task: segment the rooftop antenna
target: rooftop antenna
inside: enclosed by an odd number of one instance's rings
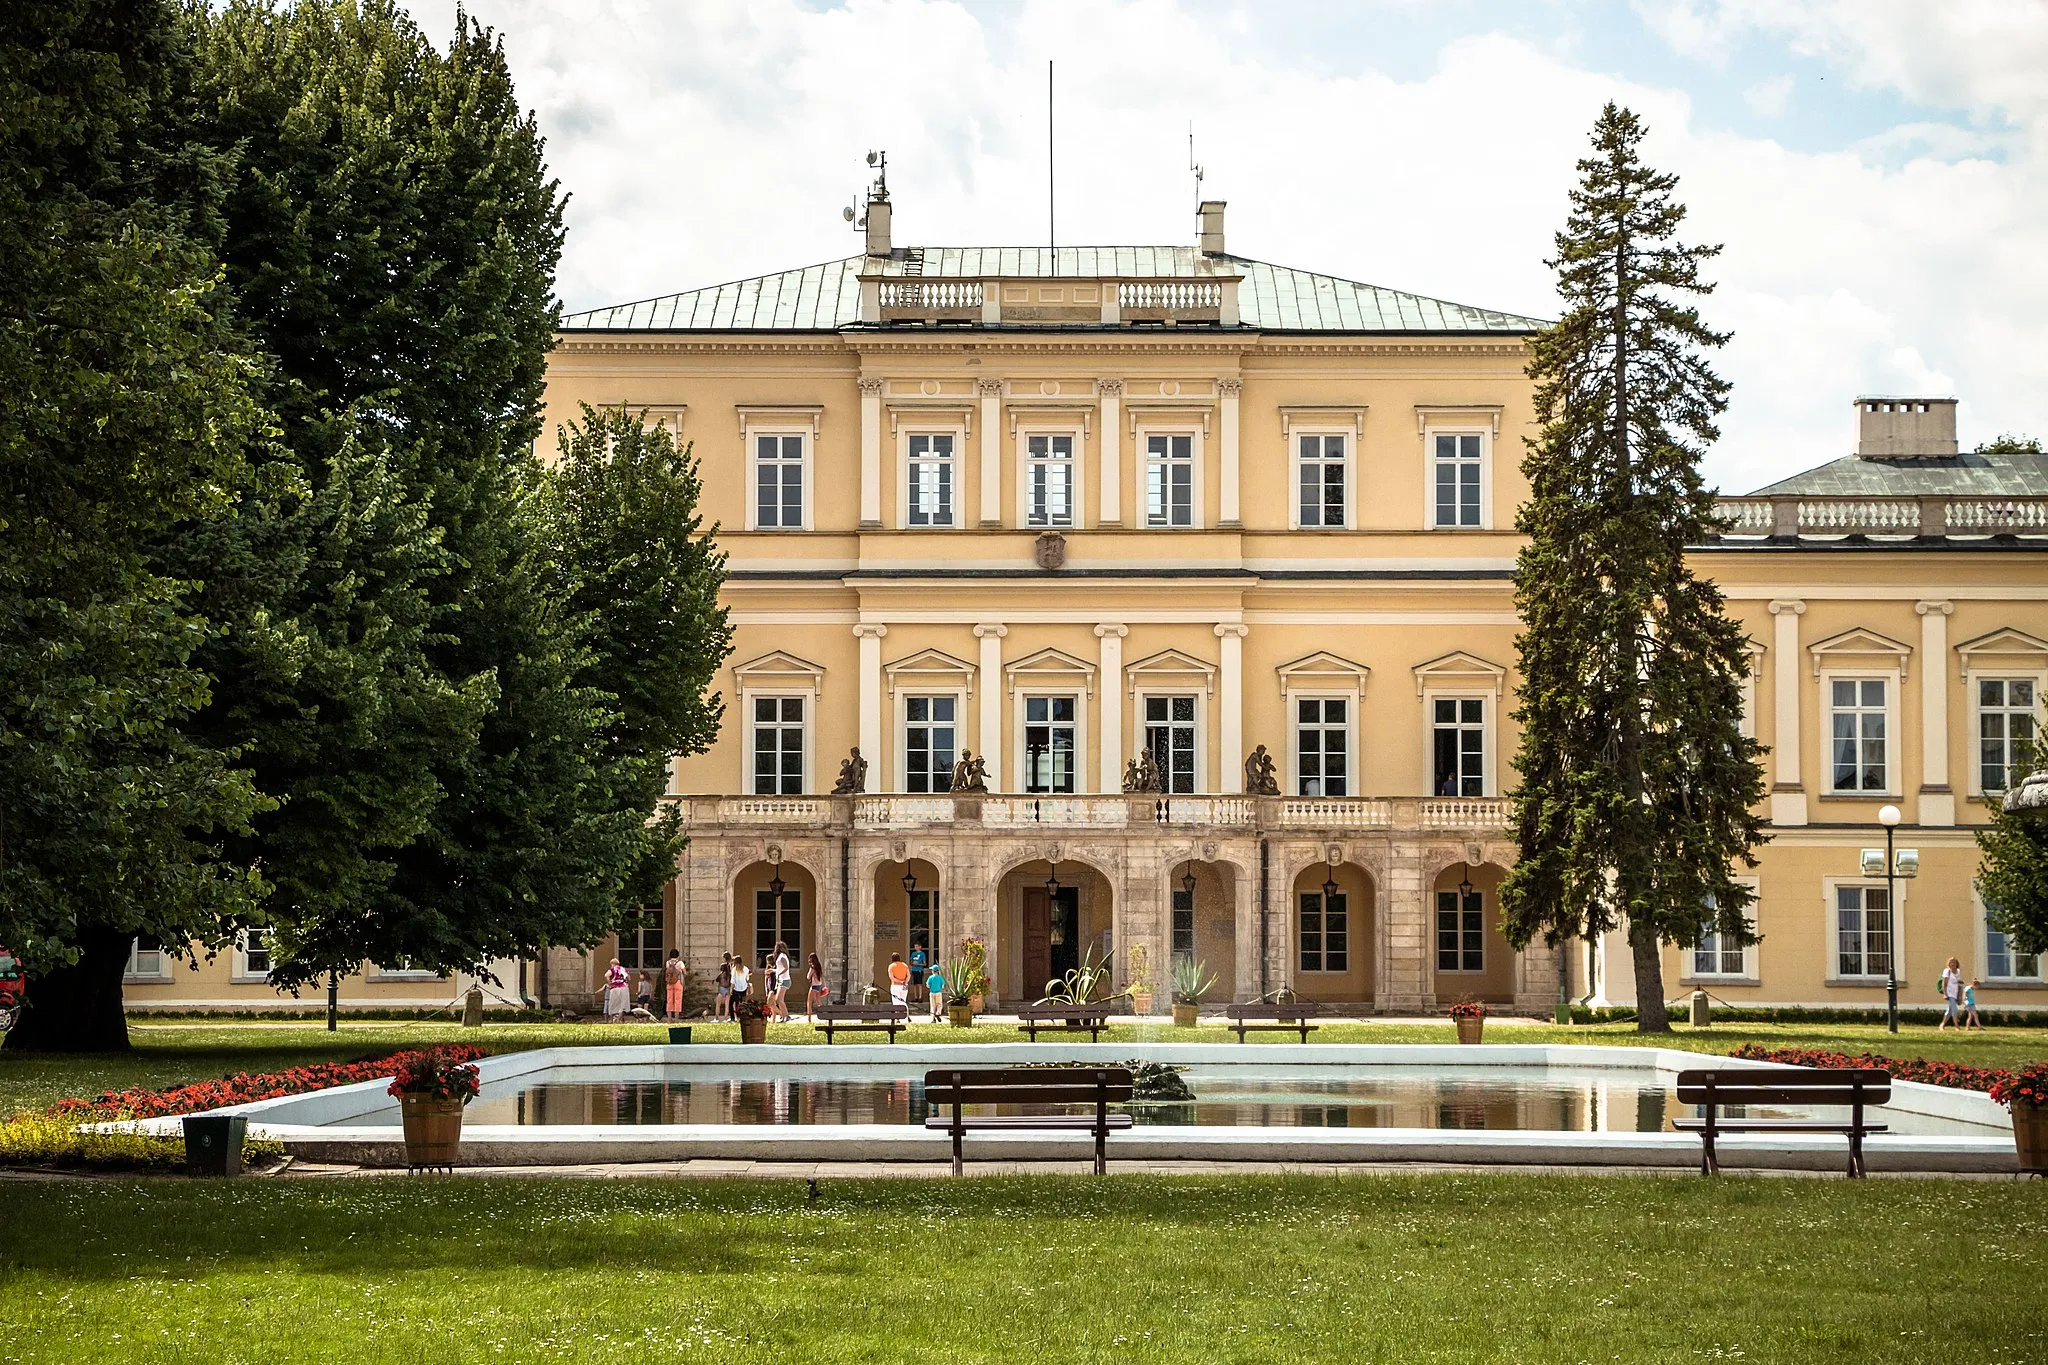
[[[1195,156],[1195,143],[1192,123],[1190,120],[1188,135],[1189,159],[1189,167],[1193,175],[1196,202],[1199,209],[1201,201],[1201,184],[1204,174],[1202,166],[1197,163]]]
[[[878,174],[870,189],[866,198],[856,197],[856,202],[864,208],[867,201],[888,201],[886,178],[886,151],[870,150],[865,158],[870,167],[877,168]],[[843,218],[857,230],[865,231],[867,221],[865,213],[858,210],[855,206],[849,205],[843,209]]]
[[[1054,62],[1048,59],[1047,107],[1048,117],[1048,236],[1049,254],[1052,258],[1052,273],[1057,273],[1054,161]]]

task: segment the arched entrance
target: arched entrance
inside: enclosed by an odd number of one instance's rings
[[[743,868],[733,882],[732,937],[731,950],[758,969],[778,941],[786,945],[799,978],[804,955],[819,948],[817,933],[817,879],[809,869],[788,860],[777,863],[759,860]]]
[[[1290,888],[1289,913],[1290,958],[1288,978],[1301,1000],[1371,1006],[1376,994],[1376,887],[1368,869],[1351,862],[1315,862],[1297,873]]]
[[[1035,1001],[1045,995],[1047,984],[1087,961],[1114,961],[1113,894],[1109,880],[1094,867],[1069,858],[1054,863],[1041,858],[1008,870],[999,886],[997,942],[993,984],[1000,1000],[1013,1003]]]
[[[948,943],[957,943],[958,935],[945,923],[940,872],[935,865],[919,857],[903,861],[882,861],[873,869],[874,937],[871,981],[886,987],[891,956],[900,954],[914,968],[937,959],[942,962],[956,951]],[[922,972],[913,971],[911,998],[913,1003],[925,1001]]]
[[[1498,889],[1506,870],[1492,863],[1455,863],[1439,873],[1428,894],[1429,962],[1434,980],[1434,997],[1439,1006],[1467,999],[1511,1006],[1515,998],[1516,956],[1499,930]]]
[[[1204,995],[1205,1002],[1227,1002],[1236,999],[1237,978],[1236,867],[1227,863],[1186,860],[1169,867],[1167,902],[1170,908],[1168,930],[1168,962],[1154,986],[1164,1000],[1173,985],[1173,963],[1190,957],[1211,972],[1215,983]]]

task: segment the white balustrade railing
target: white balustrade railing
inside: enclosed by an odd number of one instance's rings
[[[1288,798],[1283,804],[1281,820],[1282,825],[1323,829],[1383,829],[1392,827],[1393,815],[1391,803],[1385,799],[1322,797]]]
[[[1123,798],[1099,798],[1068,796],[1005,796],[983,798],[982,818],[984,825],[1008,827],[1047,826],[1106,828],[1124,828],[1128,823],[1129,802]]]
[[[1214,281],[1140,281],[1119,283],[1118,288],[1118,306],[1124,310],[1198,311],[1220,309],[1222,301],[1222,285]]]
[[[979,281],[940,279],[906,279],[880,282],[879,293],[881,307],[889,308],[945,310],[979,309],[984,304],[983,284]]]
[[[1249,826],[1256,822],[1256,800],[1247,797],[1185,796],[1163,796],[1154,801],[1154,818],[1160,823],[1217,826]]]
[[[956,815],[953,798],[948,795],[859,796],[854,802],[853,819],[856,826],[871,827],[921,826],[951,823]]]
[[[744,796],[722,798],[719,804],[719,817],[723,822],[739,824],[823,824],[829,814],[830,802],[821,798],[778,796]]]
[[[2037,535],[2048,531],[2048,496],[1993,498],[1930,494],[1909,496],[1732,498],[1718,500],[1717,513],[1733,522],[1726,534],[1732,536],[1921,536],[2009,534]]]
[[[1420,802],[1419,821],[1421,827],[1434,829],[1505,828],[1512,817],[1512,803],[1505,798],[1426,798]]]
[[[2048,531],[2048,499],[1958,499],[1949,501],[1947,522],[1950,530],[1971,533],[2011,533]]]
[[[1802,500],[1799,505],[1799,524],[1802,530],[1891,533],[1905,534],[1917,532],[1920,525],[1918,499],[1829,499],[1825,500]]]
[[[1731,520],[1730,533],[1740,535],[1751,534],[1756,535],[1769,534],[1773,527],[1773,508],[1769,499],[1725,499],[1716,504],[1718,514]]]

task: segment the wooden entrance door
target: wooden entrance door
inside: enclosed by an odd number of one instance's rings
[[[1038,998],[1051,974],[1050,943],[1051,914],[1048,893],[1043,886],[1028,886],[1023,889],[1021,934],[1022,952],[1021,996],[1026,1000],[1034,1000]]]

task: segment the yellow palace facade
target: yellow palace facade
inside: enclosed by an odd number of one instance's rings
[[[651,970],[674,947],[705,982],[723,952],[817,951],[836,991],[882,982],[891,954],[949,956],[970,936],[986,944],[997,1004],[1038,997],[1048,979],[1091,959],[1165,1008],[1170,962],[1191,955],[1217,974],[1217,1001],[1282,991],[1362,1012],[1413,1013],[1467,998],[1543,1014],[1560,998],[1632,1001],[1625,944],[1511,950],[1498,931],[1496,889],[1516,850],[1506,825],[1515,727],[1514,511],[1528,490],[1518,467],[1534,417],[1524,347],[1539,321],[1266,264],[1226,249],[1223,204],[1203,204],[1191,247],[925,249],[895,245],[886,195],[867,205],[865,252],[839,261],[565,318],[551,366],[544,450],[582,403],[642,410],[694,447],[731,572],[725,593],[737,644],[720,677],[726,723],[713,749],[675,768],[691,841],[668,893],[592,952],[550,951],[525,974],[528,993],[548,1005],[586,1006],[611,955]],[[1665,985],[1743,1004],[1874,1007],[1895,964],[1906,1004],[1931,1004],[1941,963],[1958,956],[1994,1009],[2048,1005],[2040,963],[2010,952],[1972,895],[1973,839],[2048,688],[2048,469],[2039,457],[1957,455],[1952,400],[1859,400],[1857,452],[1729,503],[1735,531],[1696,552],[1752,638],[1755,674],[1745,720],[1769,746],[1771,840],[1757,869],[1759,945],[1669,949]],[[1860,862],[1883,804],[1898,804],[1920,874],[1888,893]]]

